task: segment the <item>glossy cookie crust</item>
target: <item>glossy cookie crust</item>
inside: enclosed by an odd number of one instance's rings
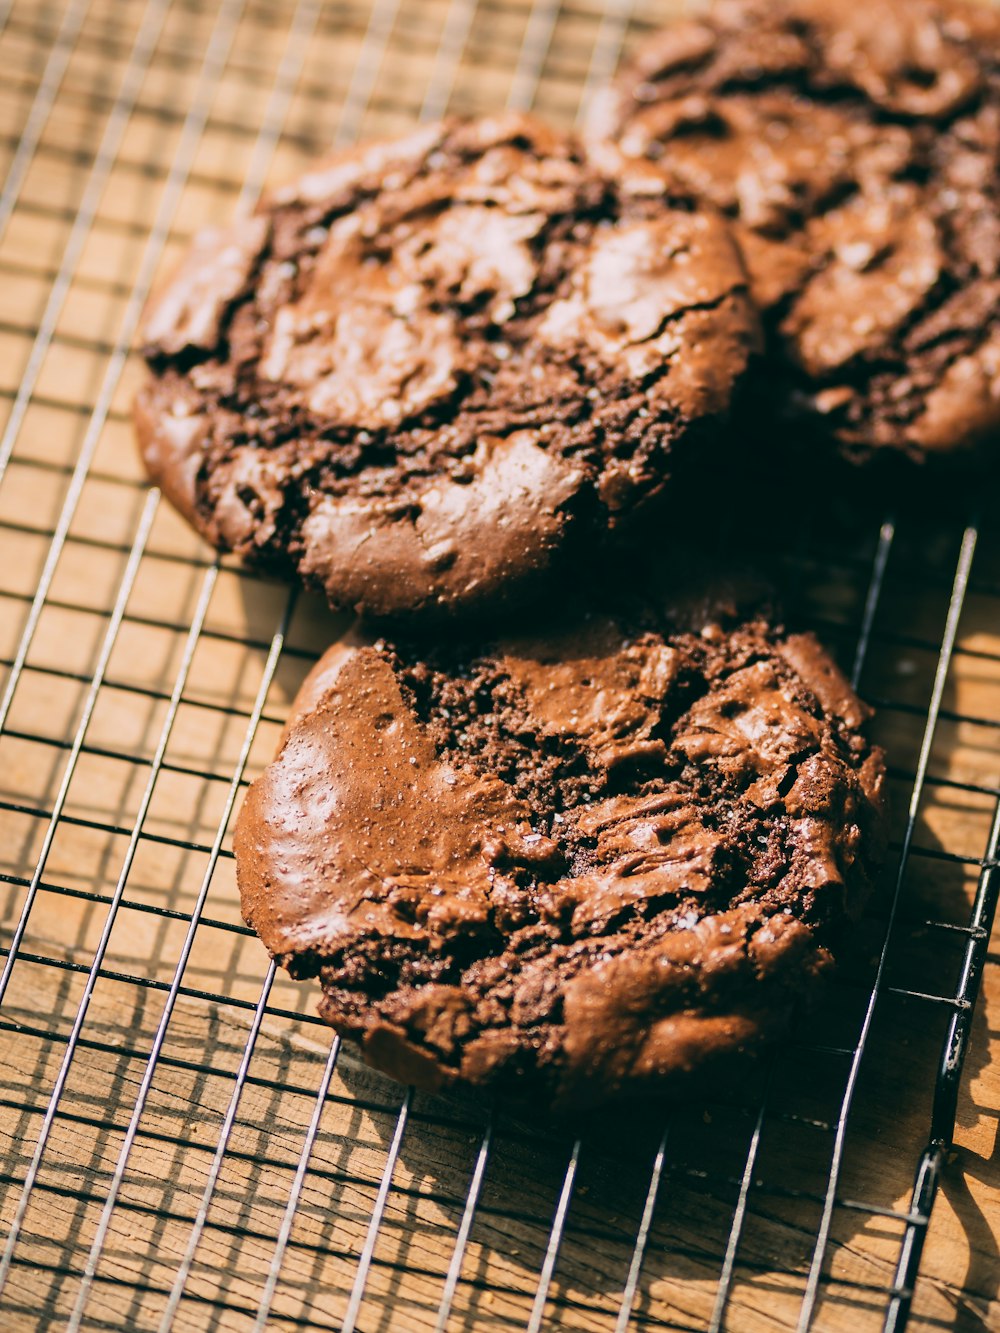
[[[692,621],[648,606],[635,613],[586,615],[496,642],[485,651],[355,639],[330,649],[303,688],[278,757],[249,790],[236,830],[235,847],[243,913],[271,953],[298,978],[319,978],[322,1014],[338,1031],[359,1041],[368,1062],[398,1078],[431,1089],[464,1083],[566,1111],[651,1093],[683,1094],[786,1029],[794,1005],[817,992],[847,924],[862,910],[883,846],[883,756],[865,737],[869,713],[815,640],[717,607]]]
[[[655,165],[679,189],[718,207],[733,220],[771,336],[771,359],[757,383],[796,430],[818,432],[855,461],[893,450],[917,460],[994,457],[1000,432],[1000,10],[953,0],[720,0],[703,14],[674,24],[641,45],[613,88],[597,99],[589,125],[594,141]]]
[[[709,213],[663,208],[655,175],[638,163],[610,182],[586,162],[575,142],[523,116],[502,116],[474,122],[449,121],[333,158],[265,202],[254,216],[201,237],[146,313],[144,350],[151,374],[134,408],[141,447],[150,475],[209,542],[324,590],[333,606],[378,616],[466,611],[517,599],[587,544],[623,527],[662,493],[679,458],[697,456],[729,406],[759,333],[739,256],[722,220]]]

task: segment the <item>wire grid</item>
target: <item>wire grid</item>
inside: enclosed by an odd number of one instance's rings
[[[412,1095],[363,1068],[312,1015],[313,993],[277,974],[239,918],[228,829],[245,784],[269,758],[289,702],[311,661],[344,627],[319,604],[215,559],[143,482],[127,420],[137,369],[127,353],[152,279],[199,225],[250,206],[265,180],[285,177],[332,143],[405,128],[416,116],[534,106],[567,125],[629,40],[670,8],[548,0],[285,0],[13,0],[0,6],[2,139],[0,366],[0,661],[0,882],[5,945],[0,983],[0,1127],[5,1139],[0,1307],[3,1328],[380,1329],[901,1328],[906,1321],[931,1206],[945,1162],[996,902],[1000,803],[1000,639],[995,632],[1000,580],[992,511],[974,521],[957,505],[887,514],[854,498],[785,542],[786,574],[800,605],[879,707],[897,814],[890,882],[824,1012],[732,1095],[709,1106],[609,1121],[577,1141],[465,1098]]]

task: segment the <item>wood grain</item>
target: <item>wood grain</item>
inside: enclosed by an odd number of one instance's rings
[[[200,596],[217,580],[40,1171],[0,1312],[3,1329],[55,1329],[66,1322],[206,870],[270,644],[287,606],[287,590],[225,563],[216,577],[209,553],[165,505],[158,507],[0,1010],[0,1187],[5,1223],[12,1217],[122,867]],[[588,1129],[546,1315],[547,1328],[613,1330],[659,1142],[666,1127],[665,1164],[631,1327],[707,1328],[750,1148],[757,1143],[724,1327],[754,1333],[795,1328],[816,1236],[849,1060],[863,1014],[886,924],[883,894],[826,1005],[772,1061],[710,1106],[611,1117]],[[833,1333],[881,1328],[918,1155],[924,1146],[947,1006],[893,993],[954,991],[964,937],[926,922],[962,925],[976,887],[1000,784],[1000,526],[994,506],[985,514],[879,1000],[855,1098],[815,1327]],[[218,6],[175,0],[77,262],[0,490],[0,658],[13,661],[178,146]],[[241,928],[228,840],[214,872],[88,1305],[86,1328],[155,1329],[191,1231],[267,969],[263,949]],[[353,73],[377,52],[365,0],[338,0],[324,8],[292,95],[269,177],[288,176],[344,128],[363,133],[394,132],[413,122],[433,80],[467,113],[501,106],[520,77],[539,76],[537,107],[569,123],[586,82],[615,44],[614,10],[591,0],[552,6],[483,0],[459,50],[461,10],[443,0],[403,0],[354,122],[339,120]],[[138,370],[130,361],[112,397],[0,741],[0,922],[9,941],[37,864],[146,498],[127,416]],[[251,1328],[330,1045],[309,989],[279,976],[267,1006],[202,1240],[174,1327],[188,1330]],[[0,247],[0,426],[12,409],[144,8],[140,0],[93,0]],[[275,1328],[340,1327],[403,1094],[343,1052],[337,1061],[269,1323]],[[911,1327],[918,1330],[1000,1328],[997,1117],[1000,1100],[1000,943],[994,938],[960,1102],[955,1146],[930,1229]],[[358,1323],[365,1330],[432,1331],[489,1108],[472,1099],[416,1097],[406,1127]],[[897,857],[965,518],[962,502],[901,508],[863,683],[891,757]],[[529,1316],[571,1145],[567,1131],[501,1114],[449,1328],[522,1329]],[[228,215],[244,180],[284,51],[292,5],[247,4],[172,221],[161,269],[198,225]],[[883,510],[851,492],[778,532],[759,522],[752,545],[778,546],[796,610],[851,662]],[[10,161],[64,13],[62,4],[16,0],[0,37],[0,146]],[[297,683],[343,624],[308,596],[297,602],[246,769],[249,778],[267,761]],[[635,5],[632,35],[675,6]]]

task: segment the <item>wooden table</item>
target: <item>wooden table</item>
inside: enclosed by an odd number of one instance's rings
[[[129,359],[136,292],[201,223],[229,216],[245,183],[285,177],[336,137],[398,131],[446,99],[465,112],[530,101],[564,124],[616,54],[624,5],[475,0],[339,0],[291,25],[292,4],[163,2],[163,29],[143,77],[129,82],[157,9],[139,0],[95,0],[88,6],[15,0],[0,38],[2,151],[14,168],[18,135],[32,147],[0,248],[0,426],[6,421],[14,449],[0,487],[0,654],[7,679],[24,648],[0,741],[0,916],[8,942],[30,894],[32,907],[0,1011],[0,1194],[10,1224],[125,865],[130,865],[39,1168],[0,1313],[4,1329],[64,1328],[138,1098],[146,1099],[86,1308],[85,1327],[156,1328],[190,1239],[235,1086],[243,1089],[175,1328],[251,1328],[331,1049],[310,989],[278,976],[264,1006],[265,952],[241,929],[227,829],[230,804],[269,757],[292,695],[313,657],[344,628],[316,602],[213,559],[166,505],[148,499],[127,420],[139,368]],[[816,1238],[846,1075],[885,930],[886,893],[822,1013],[774,1061],[719,1102],[670,1114],[613,1117],[584,1138],[544,1326],[597,1331],[614,1327],[665,1123],[662,1171],[632,1326],[708,1327],[741,1190],[747,1200],[724,1326],[750,1333],[795,1328]],[[995,505],[983,517],[884,978],[854,1101],[815,1326],[827,1333],[880,1329],[922,1146],[947,1006],[899,992],[953,993],[963,936],[924,922],[962,926],[978,882],[1000,781],[1000,525]],[[331,1076],[269,1326],[338,1328],[344,1316],[403,1103],[402,1091],[341,1053]],[[480,1102],[417,1096],[407,1114],[357,1325],[364,1330],[432,1330],[489,1112]],[[1000,967],[991,952],[960,1104],[955,1147],[931,1224],[911,1328],[998,1328]],[[892,764],[897,859],[967,515],[961,502],[900,509],[863,675]],[[567,1134],[500,1116],[448,1326],[488,1330],[526,1326],[573,1145]],[[851,664],[885,512],[848,494],[787,528],[760,521],[755,555],[778,547],[794,607]],[[141,1084],[166,1004],[170,1014],[148,1090]],[[671,7],[635,5],[631,36]],[[184,683],[170,728],[171,691]]]

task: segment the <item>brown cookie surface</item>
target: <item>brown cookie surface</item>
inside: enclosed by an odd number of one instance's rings
[[[883,757],[865,738],[868,711],[815,640],[718,608],[684,618],[651,604],[624,613],[577,615],[476,650],[356,639],[329,650],[303,688],[278,757],[251,787],[237,824],[235,846],[243,913],[271,953],[296,976],[319,978],[322,1014],[339,1032],[360,1041],[367,1061],[402,1080],[433,1089],[463,1082],[568,1111],[651,1092],[681,1093],[785,1029],[796,1002],[817,992],[845,926],[863,907],[883,846]]]
[[[674,23],[640,47],[614,87],[597,99],[590,122],[593,138],[658,166],[679,188],[717,206],[733,220],[771,336],[771,362],[760,379],[772,403],[789,410],[796,425],[814,427],[852,458],[864,459],[881,449],[900,450],[917,459],[995,451],[1000,421],[1000,15],[991,8],[941,0],[720,0],[702,15]]]
[[[485,607],[516,598],[583,543],[623,526],[662,492],[678,457],[694,450],[726,411],[758,334],[742,263],[722,221],[709,213],[663,209],[650,174],[637,164],[612,183],[585,162],[576,143],[524,117],[506,116],[474,122],[445,122],[335,158],[268,199],[252,217],[203,236],[148,310],[143,337],[151,375],[136,404],[137,429],[148,470],[182,512],[215,545],[324,589],[333,605],[379,615]]]

